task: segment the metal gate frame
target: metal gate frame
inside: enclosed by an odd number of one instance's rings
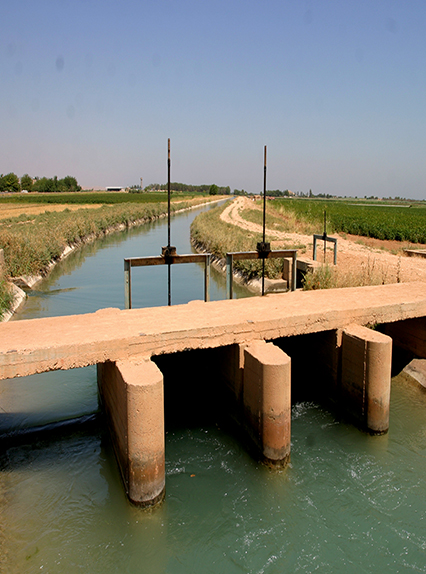
[[[296,289],[297,254],[297,250],[275,250],[267,251],[257,250],[259,251],[237,252],[232,252],[226,253],[226,291],[228,300],[233,298],[233,261],[236,260],[263,259],[288,258],[292,258],[292,268],[291,291],[295,291]]]
[[[125,309],[131,309],[131,268],[135,267],[159,265],[167,265],[189,263],[204,263],[205,267],[204,274],[204,299],[206,302],[210,301],[210,254],[190,254],[178,255],[172,251],[169,255],[166,250],[168,249],[167,247],[163,249],[163,255],[159,256],[152,256],[129,258],[124,259],[125,296]]]

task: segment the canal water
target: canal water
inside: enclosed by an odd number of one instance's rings
[[[292,462],[284,471],[270,471],[251,458],[238,439],[214,418],[188,425],[176,423],[166,431],[166,500],[160,507],[146,511],[131,506],[125,497],[106,429],[101,422],[53,428],[52,432],[24,437],[0,451],[0,572],[11,573],[178,573],[267,573],[324,572],[331,573],[426,572],[426,394],[397,377],[392,381],[390,432],[383,437],[371,437],[336,417],[325,407],[309,400],[292,406]],[[158,254],[167,241],[167,223],[163,220],[144,227],[113,235],[80,250],[61,263],[30,297],[17,319],[90,312],[105,307],[124,307],[123,257]],[[0,435],[94,413],[98,410],[95,368],[46,374],[0,383]],[[167,302],[166,269],[157,268],[133,270],[133,306],[163,305]],[[203,270],[197,264],[172,268],[173,304],[203,297]],[[172,221],[172,241],[181,253],[190,252],[189,227],[195,212],[175,216]],[[224,280],[214,273],[212,281],[212,299],[224,298]],[[238,296],[249,295],[239,289]]]

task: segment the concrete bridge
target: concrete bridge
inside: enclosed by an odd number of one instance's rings
[[[128,497],[136,504],[151,505],[161,500],[165,490],[164,385],[163,367],[177,355],[185,358],[175,373],[171,368],[171,385],[183,387],[186,367],[197,354],[203,353],[199,374],[199,386],[203,385],[206,372],[214,373],[216,381],[225,381],[224,386],[237,407],[241,421],[261,459],[269,465],[280,466],[285,465],[290,456],[291,396],[291,380],[297,365],[321,387],[321,393],[328,393],[364,430],[380,434],[388,431],[392,351],[392,342],[419,357],[426,358],[426,283],[391,285],[279,294],[262,297],[206,303],[195,301],[185,305],[132,310],[104,309],[92,314],[36,319],[0,324],[0,379],[13,378],[47,371],[97,365],[100,397],[107,416],[117,458]],[[304,350],[301,354],[297,343],[303,339]]]

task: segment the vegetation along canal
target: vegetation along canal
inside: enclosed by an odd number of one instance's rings
[[[392,384],[390,432],[374,438],[335,418],[333,412],[308,398],[292,405],[292,462],[284,471],[271,471],[255,462],[233,434],[223,429],[217,417],[208,414],[196,421],[177,416],[166,430],[166,501],[159,507],[147,512],[128,504],[106,430],[102,423],[62,428],[7,444],[0,455],[0,571],[23,574],[36,572],[63,573],[82,571],[93,573],[193,573],[357,572],[426,572],[426,395],[396,377]],[[90,312],[105,307],[124,307],[123,258],[158,254],[167,241],[167,221],[161,221],[107,237],[79,250],[59,265],[30,297],[17,319]],[[87,368],[0,382],[0,434],[94,413],[98,410],[95,369]],[[132,275],[133,307],[164,305],[167,300],[167,268],[136,269]],[[203,297],[203,267],[180,265],[172,269],[173,304]],[[172,242],[180,253],[190,253],[189,226],[198,211],[176,215],[172,221]],[[217,299],[225,297],[225,280],[213,273],[210,298]],[[184,388],[185,382],[177,373],[176,382]]]

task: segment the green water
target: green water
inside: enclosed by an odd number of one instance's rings
[[[102,424],[53,432],[9,447],[0,454],[0,571],[7,573],[182,573],[403,572],[426,572],[426,394],[396,378],[392,383],[390,433],[374,438],[335,418],[332,412],[308,400],[292,406],[292,463],[284,471],[270,471],[249,457],[237,438],[208,417],[203,425],[185,427],[178,423],[166,431],[166,501],[156,509],[145,511],[132,507],[126,499],[106,431]],[[158,253],[166,231],[163,222],[150,227],[114,237],[86,248],[59,268],[29,301],[20,318],[92,311],[103,306],[124,307],[122,257]],[[2,433],[97,411],[95,375],[92,368],[15,380],[0,387]],[[133,283],[135,306],[166,303],[167,297],[162,277],[145,276]],[[190,276],[173,274],[174,302],[202,296],[202,269],[194,266]],[[180,253],[190,250],[183,240],[193,213],[173,219],[174,240]],[[213,298],[223,298],[224,285],[220,278],[214,278]],[[177,230],[182,221],[182,238]]]

